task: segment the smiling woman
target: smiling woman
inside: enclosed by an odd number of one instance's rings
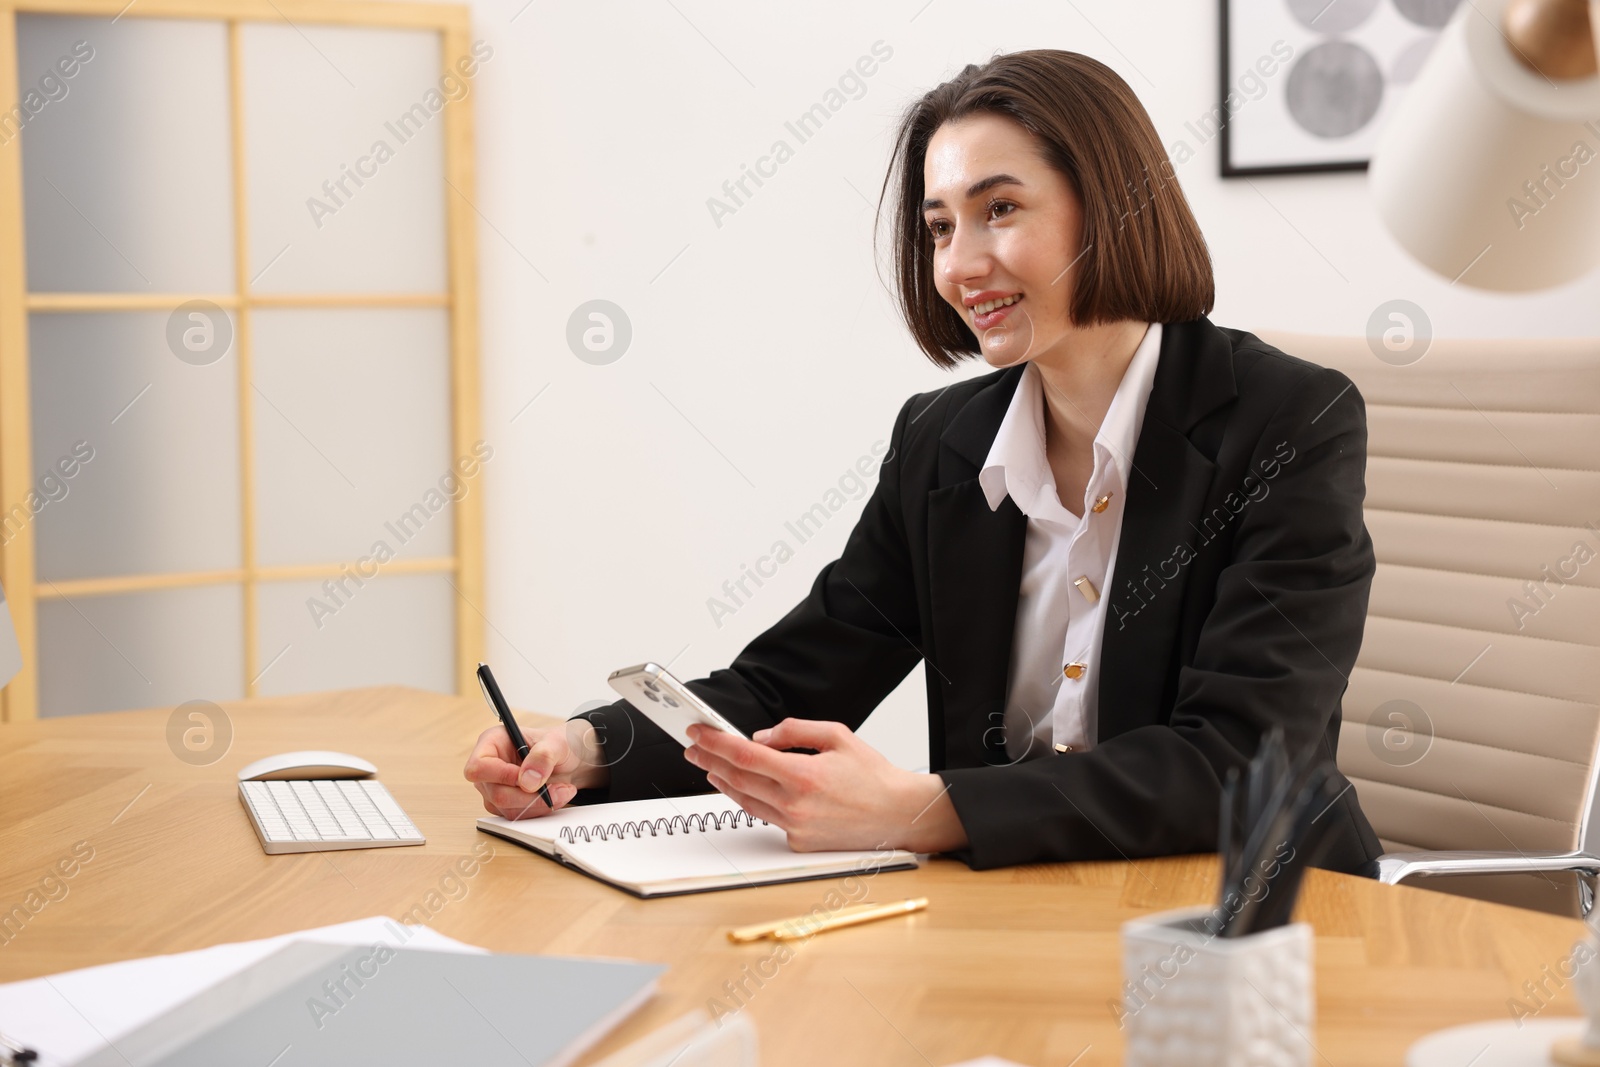
[[[692,728],[687,750],[620,700],[539,735],[520,763],[500,727],[483,734],[465,769],[493,813],[547,814],[531,794],[547,782],[555,805],[721,790],[803,850],[892,848],[948,853],[976,867],[1215,850],[1222,783],[1276,728],[1303,762],[1332,761],[1338,743],[1340,701],[1360,644],[1375,557],[1362,517],[1366,440],[1363,400],[1346,378],[1207,320],[1215,291],[1207,248],[1147,114],[1127,85],[1103,63],[1066,51],[1028,51],[968,67],[912,104],[903,118],[884,185],[900,310],[920,350],[941,368],[980,356],[995,372],[912,397],[901,407],[874,490],[840,557],[822,568],[808,596],[723,668],[688,686],[750,738]],[[853,732],[919,661],[926,668],[930,774],[895,768]],[[1342,777],[1323,865],[1365,871],[1380,845]]]
[[[1167,322],[1190,320],[1210,311],[1215,289],[1206,245],[1146,112],[1125,82],[1098,61],[1073,53],[1040,51],[1003,56],[982,69],[972,66],[926,95],[902,124],[885,190],[894,184],[894,262],[901,310],[919,346],[939,366],[953,366],[985,344],[998,348],[1013,343],[1019,326],[987,337],[983,332],[1004,320],[962,313],[975,302],[950,299],[952,282],[935,271],[934,252],[955,232],[951,212],[972,205],[1000,216],[1019,207],[1018,197],[1060,238],[1035,248],[1050,259],[1037,265],[1048,281],[1033,297],[1051,303],[1051,320],[1089,325],[1120,320]],[[928,190],[947,184],[966,165],[986,172],[949,203]],[[1027,164],[1015,174],[1000,169],[1014,160]]]

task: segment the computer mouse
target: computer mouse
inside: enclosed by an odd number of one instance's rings
[[[264,758],[251,763],[238,772],[239,781],[344,779],[365,778],[375,776],[378,770],[372,763],[351,754],[322,750],[311,750],[285,753]]]

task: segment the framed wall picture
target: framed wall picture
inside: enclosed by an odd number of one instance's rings
[[[1378,130],[1420,68],[1461,0],[1220,0],[1220,102],[1215,115],[1221,131],[1221,173],[1223,177],[1365,170]]]

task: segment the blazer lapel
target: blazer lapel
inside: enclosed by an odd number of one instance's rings
[[[1164,325],[1159,362],[1135,453],[1104,627],[1100,674],[1098,740],[1158,721],[1172,648],[1178,634],[1185,588],[1192,569],[1178,546],[1201,549],[1194,525],[1210,492],[1217,466],[1195,446],[1188,433],[1202,418],[1236,397],[1231,342],[1204,317],[1188,322]]]
[[[943,735],[930,738],[934,769],[967,767],[1008,762],[1003,743],[1003,714],[1026,531],[1026,518],[1008,497],[992,512],[977,477],[1024,370],[1019,365],[1004,372],[970,399],[942,433],[937,487],[930,491],[928,520],[930,603],[934,634],[930,684],[938,687],[943,711]]]

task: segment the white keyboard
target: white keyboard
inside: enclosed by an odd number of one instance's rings
[[[372,779],[338,779],[330,780],[241,781],[240,798],[251,819],[266,854],[274,854],[424,844],[424,837],[380,782]]]

